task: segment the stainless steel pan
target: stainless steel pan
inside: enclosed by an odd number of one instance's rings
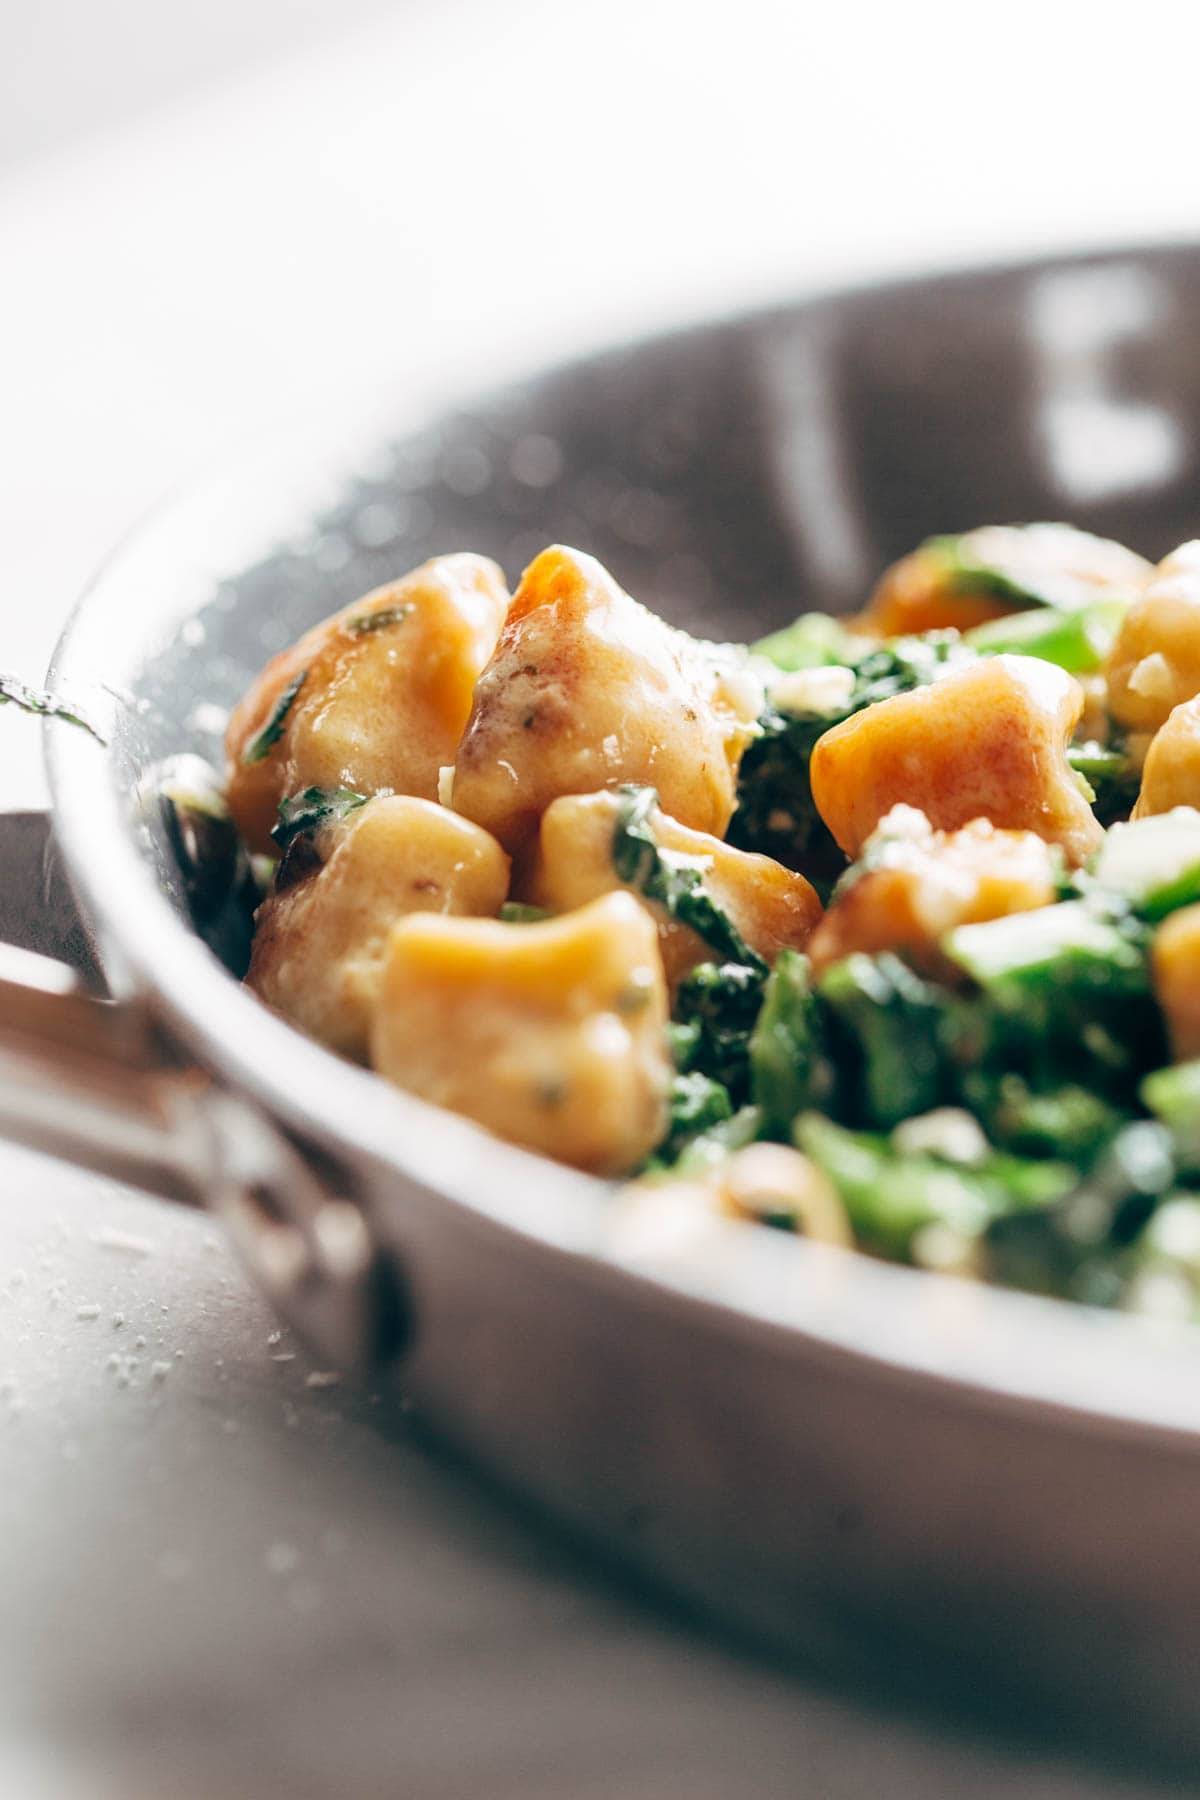
[[[605,1187],[499,1143],[326,1054],[258,1006],[192,927],[176,856],[149,795],[161,761],[184,749],[215,757],[220,716],[265,658],[322,614],[438,549],[474,547],[514,571],[549,538],[595,550],[633,592],[704,633],[752,636],[806,605],[848,606],[880,566],[926,534],[996,518],[1068,517],[1155,553],[1200,530],[1200,251],[1180,247],[994,270],[834,296],[621,349],[425,423],[264,457],[154,519],[114,558],[75,613],[50,675],[100,722],[108,748],[62,726],[48,731],[56,834],[115,999],[88,998],[54,965],[10,955],[0,990],[0,1122],[5,1130],[219,1210],[282,1311],[329,1357],[392,1366],[401,1388],[486,1464],[640,1567],[777,1643],[835,1661],[932,1670],[1200,1743],[1200,1336],[896,1269],[730,1224],[701,1241],[618,1231]]]

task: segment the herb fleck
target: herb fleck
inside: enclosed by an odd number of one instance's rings
[[[350,789],[324,790],[314,785],[283,800],[278,807],[279,818],[271,830],[271,837],[284,850],[298,837],[312,834],[325,825],[339,820],[366,803],[368,796]]]
[[[13,704],[28,713],[57,718],[81,728],[103,746],[107,741],[89,720],[66,703],[47,691],[31,687],[14,676],[0,673],[0,705]]]
[[[413,612],[413,603],[406,603],[401,605],[384,608],[371,612],[360,614],[347,621],[347,629],[355,635],[362,636],[381,631],[401,622]]]
[[[308,670],[304,669],[291,681],[279,696],[266,723],[242,751],[242,762],[246,765],[252,765],[264,760],[282,737],[285,721],[308,675]]]

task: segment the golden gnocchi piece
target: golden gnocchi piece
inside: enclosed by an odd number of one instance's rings
[[[327,1046],[360,1060],[366,1060],[370,1017],[379,986],[389,932],[398,918],[408,913],[495,914],[508,894],[509,861],[495,840],[473,824],[428,801],[408,796],[379,796],[319,832],[315,842],[295,845],[281,871],[285,882],[259,908],[247,982],[267,1003]],[[298,878],[289,881],[290,865],[299,861]]]
[[[371,1038],[372,1063],[381,1074],[415,1094],[473,1119],[501,1137],[597,1174],[623,1174],[643,1160],[664,1133],[672,1071],[666,1041],[667,995],[654,925],[642,907],[627,893],[612,893],[564,917],[542,923],[518,924],[412,915],[391,931]]]
[[[1061,524],[1042,523],[1023,526],[986,526],[960,536],[933,538],[890,567],[882,577],[861,618],[862,627],[886,637],[946,628],[965,630],[999,617],[1039,605],[1076,606],[1108,595],[1137,593],[1151,572],[1148,563],[1119,544]]]
[[[269,834],[281,800],[309,786],[403,793],[436,800],[439,768],[451,762],[469,715],[476,680],[495,646],[509,599],[503,577],[494,563],[470,553],[437,557],[400,580],[373,591],[305,634],[298,642],[271,660],[231,716],[226,737],[229,806],[244,839],[252,850],[271,850]]]
[[[531,844],[543,811],[557,798],[632,782],[656,787],[665,810],[689,827],[722,835],[733,812],[737,763],[753,729],[761,697],[754,682],[630,598],[594,558],[558,545],[545,551],[527,569],[509,609],[494,655],[477,684],[474,706],[455,762],[451,804],[492,833],[514,855]]]
[[[688,829],[656,807],[648,819],[657,844],[701,870],[707,890],[749,946],[770,963],[782,948],[803,949],[821,913],[820,899],[806,878],[768,857],[741,851],[706,833]],[[617,793],[605,792],[556,799],[543,814],[536,852],[525,887],[530,900],[554,912],[566,912],[623,885],[613,863],[613,843],[621,802]],[[692,967],[713,957],[713,951],[694,931],[672,919],[661,906],[643,900],[655,920],[667,979],[673,988]]]
[[[814,973],[855,952],[905,951],[914,961],[937,964],[940,940],[955,927],[1043,907],[1055,901],[1059,859],[1052,847],[1033,831],[1000,829],[981,817],[954,831],[935,831],[923,812],[902,804],[886,814],[866,848],[868,867],[835,897],[808,945]]]
[[[1156,931],[1152,946],[1152,963],[1156,995],[1167,1021],[1174,1057],[1180,1062],[1200,1056],[1200,903],[1183,908],[1169,916]]]
[[[1157,732],[1175,708],[1200,693],[1200,540],[1183,544],[1160,564],[1124,618],[1109,658],[1106,672],[1111,716],[1131,731]]]
[[[1200,699],[1200,695],[1174,708],[1151,742],[1144,762],[1140,792],[1132,816],[1136,818],[1167,812],[1178,806],[1200,807]]]
[[[937,830],[954,830],[982,817],[1005,829],[1031,831],[1062,848],[1071,863],[1082,863],[1104,836],[1066,760],[1066,746],[1083,707],[1080,685],[1059,668],[1033,657],[999,655],[953,671],[934,683],[874,704],[833,727],[817,741],[809,772],[815,805],[840,847],[854,860],[882,818],[899,802],[919,808]]]

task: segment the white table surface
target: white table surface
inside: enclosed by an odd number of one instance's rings
[[[0,167],[0,665],[38,676],[68,605],[105,549],[150,502],[258,431],[366,396],[435,395],[646,324],[861,273],[1061,244],[1190,232],[1200,226],[1192,67],[1171,9],[1147,4],[1118,28],[1091,6],[816,8],[757,0],[711,13],[683,0],[612,0],[603,8],[442,0],[438,6],[376,7],[354,30],[304,27],[283,51],[161,107]],[[1165,1791],[1084,1765],[1065,1743],[1052,1755],[897,1716],[759,1667],[613,1590],[358,1394],[306,1382],[312,1367],[273,1323],[208,1225],[26,1153],[6,1152],[0,1216],[0,1791],[25,1796],[373,1795],[551,1796],[902,1795],[1059,1800]],[[0,806],[38,804],[43,789],[29,725],[0,712]]]

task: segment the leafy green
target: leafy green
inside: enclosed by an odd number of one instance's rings
[[[1136,800],[1140,785],[1140,769],[1130,754],[1122,738],[1116,737],[1107,744],[1089,740],[1068,746],[1068,763],[1086,785],[1087,795],[1101,823],[1107,826],[1128,816]]]
[[[1062,1157],[1080,1166],[1087,1166],[1126,1122],[1128,1114],[1079,1083],[1066,1083],[1038,1093],[1017,1073],[968,1070],[962,1084],[962,1096],[984,1124],[992,1141],[1022,1155]]]
[[[1200,1059],[1158,1069],[1148,1075],[1141,1085],[1140,1096],[1149,1111],[1170,1130],[1182,1167],[1191,1172],[1200,1172]]]
[[[107,741],[95,726],[80,712],[71,705],[45,690],[32,687],[14,676],[0,673],[0,705],[11,704],[28,713],[58,719],[82,729],[103,746]]]
[[[657,1153],[664,1162],[672,1163],[692,1140],[732,1118],[734,1109],[727,1088],[698,1070],[676,1075],[673,1080],[670,1098],[670,1121],[667,1134]]]
[[[264,760],[282,737],[287,717],[307,678],[308,670],[304,669],[282,690],[265,724],[243,749],[241,759],[244,765],[253,765]]]
[[[982,655],[1013,653],[1040,657],[1075,675],[1094,673],[1103,667],[1129,603],[1124,599],[1105,599],[1077,609],[1044,606],[990,621],[965,632],[965,642]]]
[[[925,1260],[920,1235],[933,1226],[961,1241],[965,1255],[994,1218],[1045,1206],[1072,1184],[1073,1172],[1059,1164],[992,1155],[978,1166],[965,1166],[931,1155],[899,1152],[883,1134],[848,1130],[819,1114],[806,1112],[795,1121],[794,1142],[821,1167],[839,1192],[860,1246],[899,1260]]]
[[[696,932],[718,956],[766,974],[766,963],[747,945],[733,923],[704,886],[703,871],[694,860],[657,844],[650,818],[658,803],[657,792],[651,787],[625,786],[618,789],[620,804],[613,840],[613,866],[619,878],[649,899],[663,906],[672,918]]]
[[[1118,1101],[1139,1076],[1165,1059],[1162,1020],[1154,1000],[1148,958],[1150,930],[1130,915],[1107,916],[1098,905],[1073,899],[1032,912],[958,928],[943,941],[943,954],[975,982],[979,995],[972,1017],[963,1015],[982,1037],[972,1045],[969,1030],[959,1048],[960,1062],[1018,1073],[1037,1091],[1051,1091],[1071,1080]]]
[[[1043,594],[1024,577],[1017,577],[992,561],[985,561],[978,554],[976,532],[962,534],[940,535],[926,540],[920,547],[920,555],[937,565],[940,576],[948,588],[959,593],[983,594],[1008,602],[1015,611],[1048,603]]]
[[[976,660],[976,655],[952,629],[893,639],[866,652],[853,665],[856,677],[856,686],[848,713],[928,684],[950,669],[964,667]]]
[[[786,673],[817,667],[849,663],[851,659],[851,638],[844,621],[829,615],[814,612],[801,615],[790,624],[751,645],[754,653],[765,657]]]
[[[923,542],[919,553],[937,566],[941,579],[951,592],[987,596],[1005,603],[1016,612],[1037,607],[1069,609],[1073,602],[1089,604],[1091,594],[1063,562],[1087,561],[1086,551],[1101,549],[1100,542],[1088,534],[1060,525],[1034,523],[1022,526],[986,527],[957,535],[936,536]]]
[[[834,964],[820,979],[818,992],[841,1073],[842,1111],[852,1113],[861,1124],[886,1129],[907,1118],[930,1110],[946,1098],[945,1062],[941,1038],[947,1006],[940,992],[890,952],[874,956],[855,953]]]
[[[671,1172],[683,1176],[698,1176],[720,1166],[731,1153],[755,1141],[761,1134],[761,1115],[753,1105],[744,1105],[727,1118],[717,1121],[685,1144]]]
[[[1177,1168],[1170,1133],[1160,1124],[1138,1120],[1124,1127],[1095,1165],[1056,1202],[1030,1212],[998,1218],[989,1225],[985,1239],[985,1270],[992,1279],[1029,1290],[1110,1306],[1119,1300],[1129,1273],[1127,1252],[1160,1202],[1173,1188]]]
[[[750,1085],[753,1098],[762,1110],[765,1131],[785,1139],[798,1112],[826,1104],[834,1091],[835,1072],[827,1051],[820,1008],[812,989],[807,958],[793,951],[782,951],[766,984],[763,1003],[749,1041]]]
[[[844,707],[835,713],[786,713],[771,707],[759,721],[760,733],[744,753],[739,772],[737,808],[728,833],[729,841],[741,848],[766,853],[790,866],[801,868],[818,889],[826,894],[845,865],[845,859],[815,808],[808,771],[815,742],[830,728],[872,704],[929,683],[946,670],[975,661],[975,653],[951,630],[898,639],[870,650],[853,660],[854,686]]]
[[[700,1071],[726,1087],[735,1103],[741,1104],[750,1090],[749,1054],[751,1038],[760,1009],[766,978],[765,964],[704,963],[691,970],[678,987],[675,1006],[677,1022],[687,1033],[686,1067]]]
[[[340,820],[366,803],[368,795],[345,788],[327,790],[311,786],[283,800],[278,807],[279,816],[269,835],[284,851],[299,837],[312,834],[331,822]]]

